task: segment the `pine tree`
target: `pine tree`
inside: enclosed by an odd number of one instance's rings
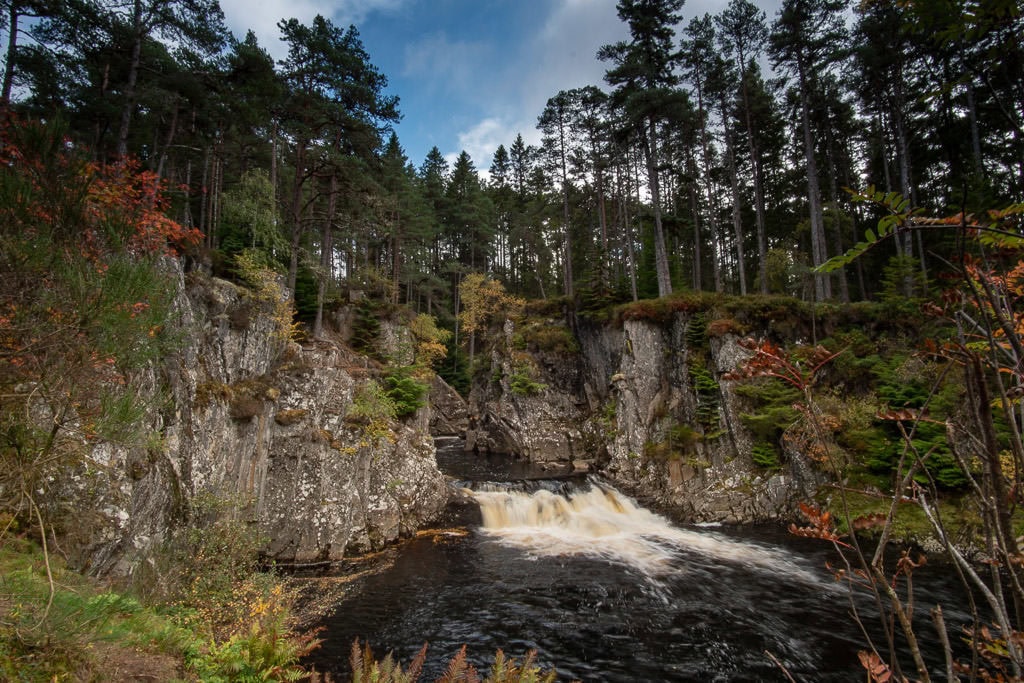
[[[647,180],[654,217],[654,239],[655,261],[659,296],[666,296],[672,292],[669,262],[662,220],[662,203],[660,178],[662,127],[679,104],[681,95],[676,88],[678,81],[675,71],[677,52],[674,47],[674,26],[679,23],[683,0],[621,0],[617,5],[619,18],[629,24],[631,40],[604,46],[598,52],[599,59],[613,63],[605,75],[606,82],[614,88],[612,95],[613,101],[624,112],[626,124],[639,141],[643,152],[647,169]]]
[[[329,179],[330,189],[325,194],[329,200],[335,200],[339,169],[333,159],[350,157],[355,163],[344,164],[350,170],[359,169],[359,160],[368,161],[379,151],[381,136],[398,117],[397,98],[383,94],[388,81],[370,61],[354,26],[343,31],[318,14],[309,27],[292,18],[279,24],[288,47],[288,56],[281,64],[283,78],[289,93],[283,123],[293,142],[293,174],[290,204],[291,248],[287,284],[294,291],[309,199],[307,195],[308,183],[315,178]],[[334,215],[330,205],[326,214]]]
[[[751,97],[748,86],[750,70],[754,68],[768,37],[765,12],[759,9],[748,0],[730,0],[730,4],[716,19],[719,42],[727,56],[735,60],[739,73],[743,126],[745,130],[751,166],[757,234],[759,285],[760,293],[767,293],[767,241],[762,163],[760,149],[760,140],[753,122]]]
[[[846,41],[843,13],[847,5],[846,0],[784,0],[771,32],[769,52],[775,66],[782,69],[795,78],[806,167],[812,248],[811,258],[814,266],[822,265],[828,258],[827,240],[824,227],[820,172],[816,155],[815,132],[812,126],[812,99],[819,85],[820,76],[842,55],[840,49]],[[815,294],[818,301],[832,299],[831,283],[826,275],[818,273],[815,277]]]

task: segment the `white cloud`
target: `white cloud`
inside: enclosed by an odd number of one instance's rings
[[[477,170],[484,176],[489,176],[489,168],[492,162],[494,153],[500,145],[510,146],[517,134],[521,133],[528,144],[534,144],[539,142],[539,135],[535,134],[531,125],[530,130],[524,130],[522,123],[509,122],[495,117],[490,117],[482,120],[467,130],[458,133],[458,142],[460,146],[460,151],[466,151],[470,156]],[[454,162],[459,152],[455,152],[446,156],[450,163]]]
[[[472,158],[478,170],[486,172],[499,145],[509,146],[520,133],[527,144],[539,145],[541,136],[536,127],[537,120],[548,100],[560,91],[587,85],[602,85],[606,66],[596,59],[597,50],[603,45],[625,38],[628,32],[616,15],[616,0],[560,0],[550,4],[551,9],[532,38],[523,42],[518,53],[508,60],[507,68],[495,73],[470,75],[477,100],[483,103],[482,118],[458,133],[459,144]],[[482,60],[461,62],[465,64],[486,66]],[[449,154],[453,161],[459,150]]]
[[[260,45],[276,59],[282,59],[286,54],[286,47],[280,39],[280,31],[277,25],[283,19],[295,18],[306,24],[319,14],[323,15],[339,26],[346,27],[350,24],[360,25],[370,13],[378,11],[394,11],[410,0],[263,0],[256,2],[249,0],[221,0],[220,4],[224,12],[228,27],[238,39],[242,39],[248,30],[252,30],[258,38]]]
[[[523,107],[532,111],[533,126],[549,99],[560,91],[588,85],[603,86],[603,76],[608,66],[597,59],[596,54],[601,46],[626,38],[628,34],[626,27],[617,17],[615,0],[563,0],[555,6],[528,50],[534,55],[530,69],[521,81],[520,101]]]

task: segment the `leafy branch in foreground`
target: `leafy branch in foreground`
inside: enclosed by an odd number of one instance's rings
[[[862,192],[846,188],[855,203],[870,203],[883,210],[884,214],[874,229],[865,229],[865,239],[856,243],[844,253],[833,257],[815,268],[816,273],[829,273],[851,264],[871,249],[890,238],[909,231],[936,229],[960,229],[980,245],[1000,249],[1024,249],[1024,237],[1019,230],[1019,219],[1024,213],[1024,203],[1015,203],[1003,209],[987,211],[984,218],[963,212],[944,217],[930,217],[924,215],[924,209],[912,206],[909,199],[897,192],[882,192],[872,185]]]
[[[1024,583],[1020,550],[1012,519],[1024,479],[1024,449],[1021,438],[1021,398],[1024,394],[1024,312],[1018,304],[1024,294],[1024,237],[1021,232],[1024,203],[986,212],[983,218],[962,212],[946,218],[929,218],[897,193],[884,193],[871,188],[854,199],[873,203],[885,212],[876,229],[865,232],[865,240],[819,267],[819,272],[830,272],[857,259],[879,243],[911,230],[940,229],[954,232],[960,254],[947,265],[957,275],[939,303],[924,303],[925,312],[948,324],[949,340],[926,343],[920,353],[937,361],[963,374],[963,399],[958,409],[942,420],[947,444],[969,488],[960,504],[973,507],[980,517],[980,548],[987,560],[982,566],[970,561],[966,550],[952,540],[938,506],[939,490],[933,448],[922,450],[913,436],[920,425],[937,422],[928,417],[928,407],[937,392],[939,379],[925,404],[911,409],[895,407],[882,411],[877,418],[897,423],[904,446],[895,470],[888,514],[869,520],[867,526],[880,527],[879,540],[871,560],[863,553],[858,538],[863,526],[850,519],[849,544],[856,566],[842,553],[850,588],[867,589],[878,610],[886,647],[876,647],[855,608],[853,613],[870,647],[859,656],[870,681],[905,680],[896,645],[898,631],[909,647],[917,675],[923,682],[932,679],[922,653],[921,628],[914,611],[913,575],[926,561],[904,550],[894,568],[886,570],[887,550],[892,543],[894,515],[898,507],[912,503],[924,514],[942,551],[950,558],[969,598],[963,610],[971,616],[964,641],[971,647],[970,663],[956,662],[941,605],[929,612],[949,682],[961,674],[988,681],[1020,681],[1024,675]],[[804,534],[826,539],[843,551],[820,514]],[[747,376],[765,372],[765,356],[754,355]],[[839,497],[849,518],[845,486],[838,486]],[[786,368],[771,367],[767,370],[788,378]],[[896,590],[899,577],[905,582],[901,592]]]
[[[36,527],[45,552],[58,520],[58,493],[74,469],[92,466],[92,449],[99,441],[147,448],[153,441],[143,419],[153,400],[136,380],[139,372],[165,353],[170,340],[164,328],[169,317],[174,289],[163,258],[197,242],[199,234],[172,221],[163,214],[166,204],[159,179],[130,162],[102,166],[87,160],[79,149],[66,145],[60,127],[7,120],[0,127],[0,360],[0,512],[26,528]],[[86,534],[89,525],[74,524],[66,529]],[[76,515],[84,515],[89,501],[80,499]]]

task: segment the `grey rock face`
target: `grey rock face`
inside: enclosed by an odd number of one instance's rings
[[[362,425],[346,419],[359,389],[372,380],[373,368],[338,345],[323,341],[301,345],[281,341],[265,304],[229,282],[189,274],[181,277],[176,318],[185,344],[166,363],[152,389],[169,394],[164,408],[152,420],[162,436],[162,446],[140,454],[104,445],[96,454],[104,459],[104,521],[94,533],[88,564],[95,573],[132,571],[183,518],[193,496],[207,492],[241,501],[238,514],[258,526],[268,540],[266,552],[275,559],[299,562],[338,559],[351,552],[379,548],[431,520],[444,508],[449,494],[445,480],[438,469],[428,428],[431,415],[426,407],[405,422],[393,422],[385,438],[370,438]]]
[[[438,376],[435,376],[431,383],[428,396],[428,401],[431,411],[429,431],[433,436],[463,436],[469,426],[469,415],[466,402],[454,389]]]
[[[575,357],[538,354],[534,356],[513,349],[514,324],[506,321],[503,343],[491,350],[490,364],[493,370],[487,383],[474,385],[469,400],[470,407],[469,426],[466,435],[466,448],[484,452],[511,454],[538,463],[569,463],[594,457],[585,425],[589,410],[577,389],[581,367]]]
[[[690,347],[695,317],[680,313],[668,324],[629,319],[619,328],[582,322],[577,327],[578,356],[561,358],[556,372],[542,357],[532,360],[544,389],[535,395],[516,395],[508,380],[516,372],[508,344],[492,352],[492,367],[500,369],[500,380],[476,386],[469,400],[473,419],[466,447],[514,454],[536,462],[571,463],[579,469],[596,470],[639,497],[676,510],[682,517],[695,521],[749,522],[777,518],[791,511],[796,501],[811,496],[818,482],[800,454],[787,453],[790,470],[769,473],[751,463],[752,439],[740,420],[742,406],[732,383],[721,378],[749,356],[734,334],[706,338],[699,350]],[[702,387],[694,386],[693,369],[696,365],[704,375]]]

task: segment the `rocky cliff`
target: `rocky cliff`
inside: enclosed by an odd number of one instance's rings
[[[383,432],[352,416],[352,406],[376,374],[373,363],[328,340],[301,344],[283,340],[273,315],[274,303],[228,282],[196,273],[180,274],[174,327],[182,342],[174,356],[137,381],[148,383],[154,396],[163,396],[162,407],[151,419],[160,441],[143,450],[101,446],[95,453],[96,466],[79,479],[103,479],[94,508],[102,512],[89,540],[88,564],[93,572],[127,572],[152,553],[172,528],[184,521],[196,496],[208,494],[234,500],[236,513],[258,527],[267,540],[266,553],[276,560],[296,563],[338,559],[353,551],[376,549],[434,518],[447,502],[447,485],[436,464],[429,428],[430,412],[426,407],[404,421],[390,421]]]
[[[469,401],[473,424],[467,435],[467,447],[482,451],[510,453],[533,461],[574,470],[597,470],[638,496],[664,506],[693,521],[749,522],[777,518],[791,510],[795,501],[807,498],[820,483],[800,452],[788,453],[787,467],[773,471],[755,466],[751,458],[752,441],[740,418],[744,408],[731,383],[721,378],[748,356],[733,332],[710,332],[702,314],[676,313],[669,321],[625,320],[620,326],[577,319],[543,321],[549,331],[543,338],[557,338],[549,329],[558,328],[575,343],[558,345],[556,352],[532,342],[509,322],[490,351],[491,373],[476,382]]]

